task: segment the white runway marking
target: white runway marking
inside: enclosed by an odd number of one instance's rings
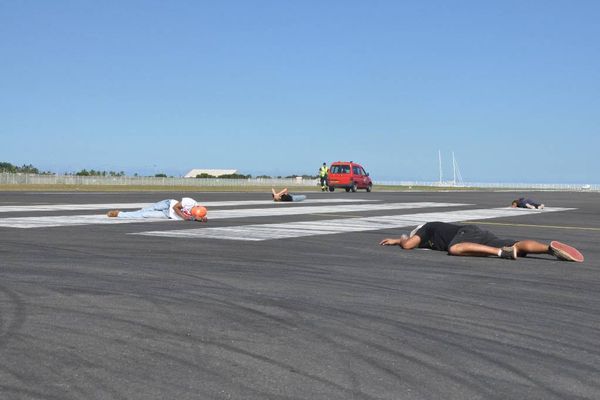
[[[108,203],[106,204],[49,204],[0,206],[0,213],[13,212],[27,212],[54,211],[69,211],[92,210],[106,210],[117,209],[122,210],[143,208],[153,203]],[[362,199],[352,199],[330,198],[328,199],[307,199],[301,202],[280,202],[276,203],[271,200],[256,200],[234,201],[215,201],[199,202],[203,205],[209,207],[220,207],[239,206],[276,204],[280,205],[293,204],[348,203],[365,202],[376,202],[380,200]]]
[[[361,204],[343,204],[323,206],[304,206],[284,207],[269,201],[271,207],[227,210],[209,210],[208,216],[209,220],[256,217],[300,215],[305,214],[312,214],[341,213],[367,211],[378,211],[437,207],[449,207],[464,206],[469,204],[453,203],[419,202],[407,203]],[[21,228],[34,228],[102,224],[115,224],[175,221],[166,219],[129,219],[109,218],[104,214],[90,215],[48,216],[0,218],[0,227]],[[182,221],[180,223],[190,223]]]
[[[140,235],[185,238],[206,238],[232,240],[255,241],[333,234],[348,232],[357,232],[410,227],[432,221],[452,222],[487,219],[503,217],[521,216],[527,215],[519,210],[507,208],[491,209],[464,210],[415,214],[338,219],[268,224],[258,224],[229,227],[218,227],[212,228],[208,227],[173,231],[153,231],[136,233]],[[544,212],[552,212],[572,210],[574,208],[547,208]]]
[[[114,203],[112,204],[58,204],[36,205],[3,206],[0,206],[0,213],[15,212],[25,212],[56,211],[69,211],[92,210],[99,210],[104,209],[108,210],[113,209],[128,209],[141,208],[147,206],[149,203]]]
[[[125,224],[135,222],[175,222],[175,220],[165,219],[146,219],[140,220],[112,218],[107,217],[106,214],[95,214],[93,215],[54,216],[26,217],[17,217],[0,219],[0,227],[17,228],[40,228],[66,226],[90,225],[103,224]]]
[[[465,206],[469,204],[453,203],[419,202],[413,202],[409,203],[397,203],[336,205],[307,207],[300,207],[280,208],[277,206],[269,208],[244,209],[228,210],[216,210],[209,213],[209,220],[252,217],[273,216],[287,216],[292,215],[315,214],[340,213],[367,211],[377,211],[424,208],[439,207],[450,207]]]

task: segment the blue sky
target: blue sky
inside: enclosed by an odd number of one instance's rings
[[[465,182],[547,182],[600,183],[600,1],[426,1],[375,1],[330,0],[266,1],[24,1],[0,0],[0,160],[17,164],[30,163],[43,170],[69,172],[90,168],[152,174],[159,171],[178,176],[193,168],[237,168],[241,173],[279,175],[315,173],[322,161],[351,160],[361,162],[376,180],[438,180],[438,150],[442,151],[445,177],[451,176],[451,151],[455,153]]]

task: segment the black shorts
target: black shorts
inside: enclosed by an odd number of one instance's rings
[[[506,246],[513,246],[518,240],[510,239],[505,239],[499,238],[492,233],[486,230],[484,230],[475,225],[467,225],[458,230],[458,231],[448,246],[449,248],[456,244],[468,242],[471,243],[475,243],[489,246],[499,248]]]

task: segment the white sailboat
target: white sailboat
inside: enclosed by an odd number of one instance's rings
[[[443,180],[443,174],[442,163],[441,152],[442,151],[438,150],[439,174],[439,186],[463,186],[463,180],[454,152],[452,151],[453,180],[445,183]]]

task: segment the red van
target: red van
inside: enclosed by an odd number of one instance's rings
[[[329,169],[327,183],[329,191],[333,192],[337,186],[337,188],[344,188],[347,192],[351,191],[355,193],[357,189],[366,189],[367,192],[371,192],[372,188],[372,181],[368,174],[360,164],[350,161],[351,162],[338,161],[332,163]]]

